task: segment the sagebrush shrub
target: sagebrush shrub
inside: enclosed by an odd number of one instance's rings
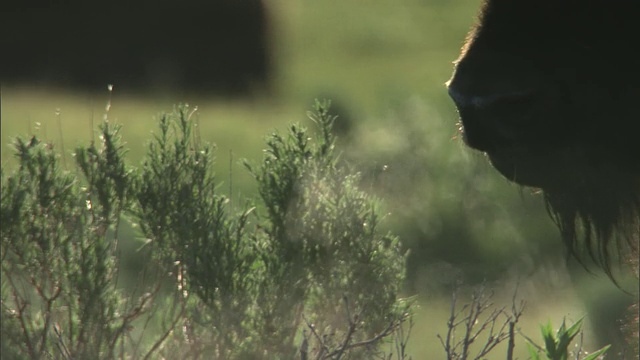
[[[405,270],[405,255],[396,236],[380,233],[377,200],[359,189],[360,176],[340,162],[331,128],[335,118],[328,114],[329,103],[318,103],[310,116],[318,128],[317,136],[300,125],[292,125],[286,135],[269,135],[264,159],[257,166],[246,163],[257,182],[260,198],[236,213],[225,196],[219,193],[212,170],[214,147],[201,142],[193,130],[195,112],[185,105],[159,117],[159,128],[140,167],[128,166],[118,130],[107,121],[100,126],[100,143],[75,149],[76,172],[62,170],[52,145],[35,138],[15,141],[19,167],[7,175],[2,168],[2,356],[9,358],[149,358],[155,356],[189,358],[271,359],[310,356],[327,359],[366,358],[384,352],[381,346],[409,317],[410,303],[398,297]],[[120,236],[122,218],[137,226],[141,240],[138,253],[142,271],[129,276],[140,279],[135,289],[125,289],[117,285],[121,242],[138,240]]]

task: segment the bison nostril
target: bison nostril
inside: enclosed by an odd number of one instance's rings
[[[489,108],[516,107],[527,106],[533,102],[536,96],[536,90],[525,90],[500,93],[495,93],[478,95],[472,94],[467,94],[457,91],[454,87],[449,86],[448,91],[450,96],[458,108],[471,108],[484,109]]]

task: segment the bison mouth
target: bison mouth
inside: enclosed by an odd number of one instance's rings
[[[494,149],[485,152],[494,168],[508,179],[521,185],[546,189],[568,186],[581,179],[575,179],[577,167],[575,161],[566,161],[565,159],[571,158],[569,149],[556,149],[556,151],[543,151],[533,152],[529,149],[525,149],[520,147],[508,147],[506,148]]]

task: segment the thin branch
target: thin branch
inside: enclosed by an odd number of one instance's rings
[[[343,302],[344,300],[346,314],[349,325],[347,333],[343,342],[336,355],[336,360],[339,360],[343,355],[351,339],[357,328],[357,324],[359,320],[359,314],[356,314],[352,319],[349,309],[348,299],[346,295],[343,295]]]
[[[316,358],[321,360],[321,357],[324,353],[329,351],[328,347],[326,345],[321,337],[317,332],[314,325],[309,322],[306,317],[302,313],[302,317],[305,322],[312,333],[318,342],[318,343],[321,348],[321,349]]]
[[[46,308],[44,314],[45,321],[42,332],[42,338],[39,352],[44,353],[46,349],[46,345],[48,336],[49,328],[51,321],[51,313],[54,301],[60,296],[62,289],[60,285],[56,289],[54,294],[49,298],[44,297]]]
[[[348,345],[345,346],[344,349],[339,349],[332,352],[328,354],[324,357],[325,359],[330,358],[336,355],[340,352],[346,350],[354,349],[355,348],[369,346],[374,344],[378,342],[390,334],[395,330],[399,323],[392,321],[385,329],[373,337],[367,340],[365,340]]]
[[[17,310],[18,319],[20,323],[22,332],[27,350],[28,353],[31,358],[38,358],[36,352],[31,340],[31,331],[25,319],[25,310],[29,305],[27,301],[20,297],[19,292],[13,280],[13,276],[7,275],[6,277],[8,280],[12,290],[12,293]]]
[[[179,321],[183,318],[186,311],[186,305],[188,298],[181,301],[181,306],[179,314],[175,317],[170,325],[166,331],[162,335],[154,344],[143,358],[144,360],[148,360],[152,356],[155,351],[157,351],[162,344],[173,331]]]

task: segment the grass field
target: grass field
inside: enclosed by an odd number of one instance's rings
[[[217,173],[225,193],[231,183],[233,197],[250,197],[254,192],[252,180],[238,159],[260,160],[265,135],[290,123],[307,121],[304,115],[315,97],[330,97],[338,107],[343,119],[349,120],[353,128],[344,144],[345,155],[366,173],[375,173],[372,189],[382,197],[389,212],[388,225],[412,251],[407,293],[421,295],[409,348],[414,359],[444,358],[436,334],[444,334],[450,305],[448,292],[453,279],[462,278],[466,284],[475,285],[485,279],[496,288],[496,304],[509,307],[515,282],[520,282],[519,294],[529,303],[520,324],[525,334],[538,340],[539,324],[550,320],[558,326],[564,317],[574,321],[584,316],[590,304],[619,302],[628,297],[615,289],[601,276],[583,276],[581,270],[568,272],[564,264],[559,238],[538,196],[512,185],[491,170],[480,155],[472,153],[455,140],[457,115],[444,87],[466,33],[473,22],[479,0],[379,0],[357,1],[318,0],[312,1],[278,0],[270,3],[274,23],[273,34],[276,68],[273,93],[233,100],[167,93],[151,96],[132,96],[115,84],[114,91],[91,95],[61,89],[35,88],[18,84],[2,85],[2,168],[14,166],[10,149],[11,137],[20,134],[38,134],[64,149],[66,162],[71,170],[73,147],[90,141],[95,127],[106,113],[110,121],[123,125],[122,133],[134,163],[140,159],[156,125],[155,115],[183,101],[197,107],[200,136],[217,145]],[[586,331],[587,347],[595,346],[593,327],[604,327],[587,321]],[[523,341],[517,348],[518,358],[527,358]],[[496,350],[488,359],[504,359],[503,350]],[[600,298],[583,289],[602,289]],[[586,304],[580,298],[592,297]]]

